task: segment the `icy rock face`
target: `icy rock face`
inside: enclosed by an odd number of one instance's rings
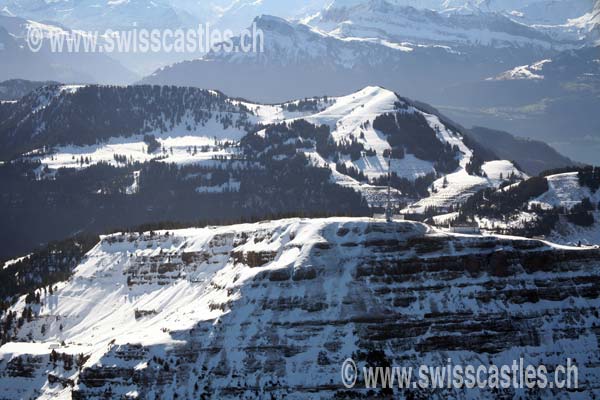
[[[255,398],[272,395],[276,398],[331,398],[345,390],[340,379],[340,366],[347,357],[354,357],[360,366],[373,353],[393,365],[417,367],[425,363],[444,366],[450,357],[455,364],[509,363],[523,356],[529,363],[553,366],[571,356],[580,367],[579,385],[588,397],[598,383],[598,312],[600,289],[600,251],[553,246],[544,242],[515,238],[448,235],[422,224],[409,222],[387,224],[367,219],[338,218],[321,220],[287,220],[249,225],[139,234],[118,234],[106,237],[87,256],[70,280],[42,298],[43,305],[35,308],[35,317],[15,332],[16,340],[0,348],[0,397],[33,397],[72,394],[75,399],[111,397],[177,398]],[[465,397],[466,392],[416,392],[422,396]],[[548,397],[571,396],[577,393],[546,391]],[[13,309],[19,313],[25,306],[23,299]],[[506,390],[507,397],[528,393]],[[371,397],[365,392],[357,391],[357,396]],[[74,354],[73,361],[61,354]]]

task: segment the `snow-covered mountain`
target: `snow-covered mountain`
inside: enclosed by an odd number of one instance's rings
[[[264,32],[264,53],[228,53],[223,51],[211,52],[200,59],[178,63],[160,69],[144,79],[144,83],[185,85],[201,87],[213,87],[231,95],[254,99],[267,102],[281,102],[289,99],[321,95],[341,95],[368,85],[378,85],[392,88],[409,96],[429,101],[440,96],[440,89],[462,82],[468,82],[493,76],[514,65],[522,65],[524,60],[530,63],[552,56],[555,52],[544,47],[512,47],[496,48],[485,46],[473,47],[469,52],[457,51],[445,46],[425,45],[404,42],[400,43],[373,36],[369,38],[361,37],[343,38],[300,23],[294,23],[275,17],[263,16],[256,19],[257,27]]]
[[[217,92],[196,89],[165,87],[141,87],[135,86],[121,87],[73,85],[55,85],[41,88],[29,94],[15,103],[5,104],[2,110],[2,128],[3,156],[8,158],[44,147],[52,147],[61,145],[92,146],[110,139],[160,133],[175,132],[181,134],[239,140],[251,124],[246,108],[239,104],[235,104],[223,95]],[[103,120],[103,125],[97,125],[96,120]]]
[[[553,0],[478,0],[473,2],[481,9],[501,12],[512,17],[516,20],[527,24],[546,25],[560,25],[565,23],[570,19],[576,18],[588,13],[591,9],[592,5],[590,0],[563,0],[559,1]]]
[[[169,28],[173,29],[188,26],[193,26],[195,19],[188,13],[174,7],[166,1],[158,0],[150,2],[142,0],[115,1],[109,0],[60,0],[56,1],[44,0],[0,0],[0,9],[9,14],[41,21],[54,21],[73,29],[96,30],[103,31],[107,29],[117,30],[139,28]]]
[[[378,87],[369,87],[347,96],[307,99],[276,105],[265,105],[230,99],[219,93],[187,88],[136,87],[122,88],[56,86],[38,90],[17,103],[5,105],[7,118],[0,126],[6,154],[29,153],[41,161],[41,170],[55,171],[61,168],[85,168],[98,163],[121,164],[115,154],[132,162],[148,162],[152,160],[182,165],[213,164],[216,156],[235,157],[242,153],[248,158],[267,156],[274,158],[289,157],[290,146],[294,153],[302,153],[316,166],[331,170],[333,180],[340,185],[358,190],[373,204],[382,203],[388,170],[388,158],[391,151],[391,171],[400,184],[413,185],[417,179],[426,187],[431,185],[430,191],[402,190],[405,200],[432,196],[429,200],[411,210],[422,212],[425,205],[447,208],[464,200],[467,196],[484,187],[497,186],[503,181],[499,177],[523,174],[509,161],[496,161],[471,140],[467,141],[460,130],[435,114],[429,113],[391,91]],[[241,150],[235,146],[190,154],[189,147],[202,148],[213,145],[215,141],[241,143]],[[153,101],[160,109],[151,114],[136,105]],[[160,152],[147,151],[149,134],[153,137]],[[80,109],[82,102],[90,97],[97,99],[71,117],[74,109]],[[100,130],[92,123],[97,118],[103,118],[105,126]],[[41,148],[53,149],[38,157]],[[322,138],[316,136],[321,126],[323,130]],[[89,125],[81,122],[80,118],[88,118]]]
[[[0,348],[0,396],[7,398],[53,397],[94,398],[258,398],[262,395],[300,399],[331,398],[346,392],[340,380],[341,363],[348,357],[354,357],[359,366],[377,361],[417,368],[421,364],[446,365],[449,357],[455,365],[510,364],[517,354],[529,363],[549,366],[562,363],[566,347],[579,366],[579,395],[595,393],[598,377],[596,335],[600,254],[598,250],[561,247],[544,242],[513,238],[452,235],[415,222],[386,223],[370,219],[335,218],[310,220],[294,219],[233,226],[107,235],[80,261],[71,278],[21,299],[9,309],[14,322],[2,324],[5,344]],[[441,397],[464,398],[464,391],[437,391]],[[557,398],[574,392],[547,391],[548,398]],[[357,388],[355,395],[373,396]],[[483,389],[477,396],[492,396]],[[525,391],[509,389],[513,396]]]
[[[55,21],[73,28],[90,30],[146,28],[169,28],[192,27],[200,23],[231,30],[236,33],[247,26],[255,17],[263,14],[274,15],[284,18],[302,18],[315,13],[324,7],[329,0],[288,0],[284,1],[272,0],[212,0],[208,1],[186,0],[159,0],[150,2],[139,0],[116,1],[108,0],[60,0],[56,1],[46,0],[0,0],[0,9],[5,13],[34,19]]]
[[[592,7],[590,0],[563,0],[559,1],[553,0],[385,0],[392,4],[400,6],[408,6],[419,9],[426,9],[444,13],[470,13],[474,11],[495,12],[508,16],[520,22],[530,25],[534,24],[555,25],[565,24],[570,19],[579,17],[589,12]],[[338,7],[353,6],[362,3],[366,0],[335,0],[329,3]]]
[[[36,192],[20,210],[43,205],[60,208],[31,222],[52,227],[49,220],[68,212],[74,215],[62,229],[73,232],[88,224],[99,231],[121,225],[147,222],[166,206],[160,218],[185,221],[204,215],[208,218],[223,218],[229,207],[237,207],[236,217],[277,214],[291,211],[292,203],[303,209],[343,210],[353,215],[369,214],[368,206],[381,208],[386,201],[390,157],[394,203],[412,213],[453,208],[481,189],[497,187],[505,181],[526,176],[512,161],[498,159],[490,149],[471,138],[467,132],[432,109],[399,96],[394,92],[378,87],[368,87],[349,95],[337,97],[317,97],[270,105],[229,98],[219,92],[189,88],[149,86],[112,87],[67,85],[40,88],[16,102],[0,104],[0,140],[9,176],[15,175],[15,191]],[[34,236],[8,235],[6,240],[21,243],[6,249],[30,250],[31,243],[61,238],[41,227]],[[65,193],[76,205],[63,209],[62,203],[55,203],[51,194],[55,184],[64,187]],[[93,213],[75,213],[72,209],[90,203],[106,204]],[[16,203],[7,198],[4,219],[17,219]],[[217,211],[211,208],[210,196],[221,196]],[[136,198],[148,205],[140,212],[125,212],[130,207],[140,210]],[[313,193],[311,197],[296,197],[296,190]],[[155,192],[168,188],[170,195],[157,197]],[[123,203],[118,211],[110,212],[115,205]]]
[[[578,81],[582,83],[586,81],[596,83],[600,78],[600,63],[596,57],[599,56],[600,47],[591,47],[581,49],[562,52],[552,59],[540,60],[529,65],[520,66],[504,72],[495,77],[491,77],[487,79],[488,81],[517,80],[546,80],[552,83],[569,81]]]
[[[252,20],[258,16],[265,15],[272,15],[287,19],[300,19],[314,14],[319,11],[324,7],[328,0],[263,0],[259,1],[251,0],[229,0],[227,1],[222,1],[220,5],[215,6],[216,13],[215,24],[224,29],[230,29],[236,32],[247,27]],[[191,10],[197,6],[192,5]]]
[[[236,31],[245,27],[254,17],[265,14],[298,19],[309,17],[326,8],[352,7],[370,0],[288,0],[284,1],[268,0],[257,1],[251,0],[212,0],[208,2],[200,2],[192,0],[158,0],[150,3],[136,0],[119,1],[63,0],[58,1],[40,0],[1,0],[0,9],[11,14],[35,19],[52,20],[74,28],[85,29],[111,28],[116,29],[137,27],[177,27],[198,21],[207,22]],[[526,24],[557,25],[565,24],[570,19],[576,19],[590,12],[593,7],[589,0],[529,0],[525,1],[507,0],[386,0],[391,4],[444,13],[469,13],[474,11],[493,12],[501,13]]]
[[[348,6],[346,2],[339,3],[335,1],[325,10],[304,21],[308,24],[339,37],[371,39],[377,38],[398,44],[407,42],[419,45],[428,44],[447,45],[457,50],[463,46],[480,46],[511,47],[534,46],[550,47],[562,44],[534,28],[514,21],[505,15],[494,12],[486,12],[478,8],[468,11],[451,9],[444,12],[406,6],[399,6],[385,0],[369,0]],[[564,41],[563,46],[574,44]]]
[[[241,63],[256,59],[260,63],[264,65],[275,63],[291,67],[304,63],[318,63],[333,68],[338,66],[350,69],[356,66],[374,64],[383,64],[393,57],[412,52],[413,48],[406,46],[401,46],[376,39],[370,40],[341,40],[337,37],[320,31],[308,25],[301,23],[294,23],[278,17],[264,15],[255,19],[256,26],[264,32],[264,51],[260,53],[245,53],[227,52],[223,50],[212,51],[206,56],[206,60],[220,60],[235,63]],[[240,40],[236,38],[236,43]]]
[[[598,121],[593,111],[597,106],[596,88],[598,48],[590,47],[559,52],[554,48],[534,47],[522,36],[523,46],[494,47],[473,45],[454,47],[403,41],[393,35],[393,29],[382,29],[362,32],[364,37],[342,37],[333,30],[328,32],[300,23],[292,23],[279,18],[263,16],[255,21],[265,34],[264,53],[256,54],[213,52],[199,59],[174,64],[160,69],[140,82],[149,84],[212,87],[230,95],[253,99],[262,102],[282,102],[289,99],[323,95],[342,95],[365,86],[384,86],[410,97],[426,101],[467,126],[485,126],[551,143],[574,160],[594,163],[592,148],[596,146],[583,138],[596,136]],[[545,80],[538,79],[533,82],[499,80],[508,77],[527,77],[548,76]],[[562,132],[571,128],[577,136],[565,141]],[[384,21],[398,15],[381,12],[374,14]],[[356,12],[356,18],[365,18],[367,27],[370,14]],[[361,24],[340,22],[351,30]],[[532,33],[531,29],[517,24],[526,33]],[[534,73],[538,69],[544,69],[544,74]],[[366,7],[361,3],[356,8]]]
[[[521,2],[482,2],[465,7],[451,3],[434,5],[378,0],[336,1],[298,23],[267,16],[257,17],[256,24],[265,33],[264,54],[212,52],[199,59],[177,63],[161,68],[141,81],[145,83],[185,85],[215,88],[231,95],[254,99],[263,102],[281,102],[289,99],[320,95],[342,95],[365,86],[383,86],[435,105],[455,119],[474,126],[485,126],[552,143],[562,152],[579,161],[592,162],[594,143],[583,138],[596,136],[598,120],[590,110],[596,108],[594,60],[598,59],[595,43],[597,13],[589,3],[584,13],[573,1],[571,7],[580,17],[553,25],[523,21],[507,12],[516,9]],[[535,86],[519,83],[490,83],[489,79],[504,76],[539,76],[528,67],[554,69],[558,73]],[[567,142],[557,138],[564,130],[574,128],[578,138]],[[546,4],[549,9],[567,2],[531,2],[522,3],[523,7]],[[553,60],[554,65],[544,64],[544,60]]]
[[[42,80],[51,80],[63,82],[108,83],[132,83],[138,76],[113,59],[103,54],[98,53],[72,52],[51,52],[46,38],[51,34],[63,34],[82,35],[82,33],[74,31],[55,24],[38,22],[17,17],[0,15],[0,57],[2,61],[0,65],[0,80],[15,79]],[[30,51],[26,43],[27,31],[30,26],[40,30],[46,39],[46,44],[37,52]]]

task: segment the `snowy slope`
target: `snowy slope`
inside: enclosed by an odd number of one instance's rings
[[[305,117],[306,120],[314,124],[329,126],[333,137],[336,142],[355,139],[367,149],[375,150],[377,154],[371,157],[364,155],[357,161],[352,161],[348,156],[344,161],[346,165],[355,167],[369,177],[374,178],[379,177],[388,173],[388,161],[384,156],[384,151],[392,149],[385,136],[373,128],[373,120],[382,114],[395,112],[395,104],[400,100],[394,92],[378,87],[368,87],[360,91],[348,96],[336,98],[332,106],[317,114]],[[399,176],[413,179],[435,171],[432,163],[422,160],[410,155],[401,160],[393,159],[391,170]]]
[[[444,209],[460,204],[480,190],[491,187],[497,187],[512,174],[519,178],[526,178],[527,175],[514,166],[510,161],[502,160],[485,162],[482,169],[486,176],[469,175],[463,167],[458,171],[436,180],[433,185],[431,195],[407,207],[404,211],[410,213],[422,213],[429,207]]]
[[[239,154],[238,148],[232,147],[224,148],[223,144],[230,140],[238,140],[243,134],[237,129],[224,129],[213,124],[195,132],[189,132],[183,127],[176,128],[156,139],[161,144],[161,150],[153,153],[148,153],[148,146],[143,140],[143,135],[126,138],[111,138],[108,142],[96,145],[82,146],[67,145],[57,147],[55,153],[37,158],[43,163],[41,169],[48,167],[50,171],[62,168],[70,168],[79,169],[102,163],[118,166],[123,164],[116,160],[114,156],[124,156],[127,162],[148,162],[153,160],[181,165],[198,164],[212,164],[214,159],[218,157],[230,157]],[[80,163],[82,157],[90,162]]]
[[[553,175],[547,178],[550,190],[530,202],[530,205],[538,205],[544,208],[559,207],[564,207],[568,210],[581,203],[581,201],[588,198],[595,207],[600,207],[600,190],[593,192],[587,187],[580,185],[577,173],[567,173],[563,174]],[[550,238],[556,242],[576,244],[580,242],[590,244],[600,244],[600,210],[592,212],[596,223],[589,227],[584,227],[578,226],[562,218]]]
[[[600,201],[600,191],[592,193],[590,188],[580,185],[577,172],[569,173],[547,176],[549,191],[529,202],[532,204],[538,204],[544,207],[565,207],[569,209],[578,204],[585,198],[589,198],[592,203],[598,204]]]
[[[537,224],[543,221],[544,213],[553,213],[557,219],[550,232],[546,235],[548,239],[556,243],[594,245],[600,244],[600,190],[592,191],[588,186],[581,186],[577,172],[570,172],[547,176],[548,190],[540,195],[530,199],[524,204],[515,206],[515,210],[507,213],[500,218],[484,217],[475,213],[474,217],[481,228],[493,230],[500,229],[511,231],[517,231],[523,228],[525,224]],[[568,218],[570,213],[586,199],[590,200],[593,209],[589,213],[593,216],[594,220],[590,227],[578,225]],[[517,189],[518,183],[501,189],[507,194]],[[440,215],[436,220],[444,223],[445,217]]]
[[[376,150],[376,156],[362,155],[360,159],[354,161],[348,156],[340,158],[346,166],[353,167],[370,178],[378,178],[386,175],[390,169],[384,151],[392,149],[383,133],[373,128],[373,122],[376,117],[386,113],[395,112],[397,102],[403,102],[394,92],[378,87],[368,87],[351,95],[332,99],[333,105],[316,114],[302,117],[308,121],[318,125],[324,124],[330,127],[334,139],[338,142],[355,139],[367,149]],[[423,212],[425,207],[432,206],[443,208],[459,203],[481,188],[499,185],[502,181],[500,175],[506,178],[513,172],[518,176],[526,176],[508,161],[494,161],[486,163],[482,168],[488,177],[471,176],[464,170],[473,157],[473,152],[464,143],[461,135],[444,125],[437,116],[429,114],[409,105],[406,112],[423,114],[431,128],[437,131],[438,141],[458,147],[459,153],[459,170],[445,176],[446,185],[442,176],[431,186],[438,192],[412,206],[406,212]],[[402,159],[391,159],[391,171],[399,177],[411,180],[436,172],[436,168],[432,162],[420,159],[409,153]],[[317,165],[328,164],[335,174],[335,162],[316,157],[311,153]],[[344,177],[338,183],[361,189],[354,180]],[[372,203],[381,203],[381,197]]]
[[[551,365],[561,362],[566,350],[581,366],[578,383],[588,396],[596,391],[598,351],[593,326],[599,322],[592,309],[598,307],[598,251],[576,249],[516,238],[452,236],[422,224],[406,222],[391,224],[365,219],[336,218],[321,220],[284,220],[248,225],[138,234],[116,234],[106,237],[86,255],[70,280],[41,295],[42,305],[31,304],[34,316],[14,333],[17,339],[0,347],[0,396],[10,398],[69,398],[72,392],[79,398],[121,397],[142,398],[199,398],[203,393],[215,398],[259,398],[263,395],[299,399],[330,398],[343,387],[338,376],[343,359],[381,346],[392,365],[446,364],[449,357],[457,364],[511,363],[513,358],[524,357],[530,362]],[[81,359],[81,369],[48,359],[52,351]],[[518,269],[501,257],[506,253],[521,261]],[[23,298],[11,309],[19,314],[27,307]],[[541,256],[547,261],[542,266],[534,261]],[[549,392],[551,398],[566,392]],[[490,268],[489,256],[496,260]],[[445,395],[462,397],[458,392]]]
[[[545,64],[552,62],[553,61],[548,59],[537,62],[531,65],[519,66],[511,70],[507,71],[495,78],[490,78],[487,80],[541,80],[545,78],[541,73]]]
[[[304,116],[303,119],[318,125],[324,124],[330,127],[334,139],[338,142],[345,140],[356,140],[368,150],[376,150],[376,156],[362,155],[360,159],[354,161],[348,156],[340,158],[346,166],[355,168],[370,178],[385,177],[390,169],[384,152],[392,149],[384,134],[373,128],[373,121],[377,116],[395,111],[397,102],[402,102],[395,93],[379,87],[368,87],[351,95],[330,99],[331,105],[317,114]],[[446,208],[464,201],[468,196],[485,187],[497,186],[512,173],[519,177],[526,177],[510,161],[492,161],[485,164],[482,168],[487,177],[471,176],[464,170],[473,157],[473,152],[464,143],[461,135],[444,125],[438,117],[409,106],[406,112],[423,114],[431,128],[437,131],[438,139],[443,143],[447,143],[459,149],[459,170],[440,178],[433,183],[431,196],[417,203],[405,211],[412,213],[424,211],[426,207],[432,206]],[[422,160],[409,153],[402,159],[391,159],[391,171],[399,177],[411,180],[437,172],[433,162]],[[310,152],[311,159],[318,165],[328,165],[334,172],[334,176],[340,184],[356,188],[367,195],[372,204],[377,203],[382,204],[381,188],[375,201],[369,187],[362,187],[354,180],[335,173],[335,162],[323,159]]]

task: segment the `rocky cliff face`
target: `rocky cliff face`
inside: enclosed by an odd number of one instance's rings
[[[455,364],[503,364],[522,357],[529,363],[553,366],[571,358],[579,364],[579,392],[545,390],[541,392],[507,390],[479,395],[513,397],[588,397],[597,392],[600,276],[600,250],[559,247],[543,242],[517,238],[450,235],[422,224],[407,222],[387,224],[373,220],[336,218],[320,220],[287,220],[249,225],[140,234],[118,234],[106,237],[86,256],[71,280],[40,296],[40,304],[26,304],[22,298],[13,309],[18,315],[31,306],[34,315],[14,330],[14,340],[0,348],[0,398],[21,398],[65,395],[80,399],[109,397],[170,398],[326,398],[353,395],[370,399],[375,394],[360,390],[347,392],[340,379],[340,367],[345,359],[352,356],[360,366],[372,359],[398,366],[445,365],[450,357]],[[417,397],[466,398],[474,392],[412,390],[398,394]]]

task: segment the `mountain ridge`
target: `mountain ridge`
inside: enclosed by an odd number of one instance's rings
[[[331,396],[345,393],[338,376],[342,360],[352,356],[360,366],[375,355],[393,365],[446,364],[448,356],[458,365],[503,363],[516,352],[534,364],[554,365],[568,343],[580,368],[579,383],[583,389],[595,386],[597,368],[588,365],[596,356],[594,325],[598,318],[592,311],[599,293],[597,265],[600,259],[598,249],[578,249],[518,238],[455,236],[418,223],[402,222],[388,224],[370,219],[333,218],[329,219],[292,219],[226,227],[107,235],[83,258],[70,279],[29,298],[21,297],[11,310],[20,315],[32,309],[32,317],[19,328],[9,323],[10,333],[23,342],[11,341],[0,348],[4,373],[0,378],[4,396],[71,395],[75,398],[100,398],[110,395],[150,398],[214,396],[225,398],[254,397],[257,390],[277,397],[314,398],[314,389]],[[440,396],[460,396],[460,391],[446,390]],[[366,390],[357,389],[356,396],[370,398]],[[573,299],[573,304],[564,304],[561,299]],[[492,393],[482,388],[481,396]],[[466,330],[471,340],[463,340]]]
[[[316,15],[303,21],[307,24],[344,38],[357,37],[368,38],[373,37],[384,38],[398,44],[414,42],[418,45],[433,44],[450,46],[460,52],[460,46],[486,45],[491,46],[561,46],[560,40],[556,40],[534,28],[514,21],[503,14],[495,12],[488,12],[478,8],[469,12],[440,12],[408,6],[400,6],[384,0],[370,0],[340,7],[334,2],[327,9]]]

